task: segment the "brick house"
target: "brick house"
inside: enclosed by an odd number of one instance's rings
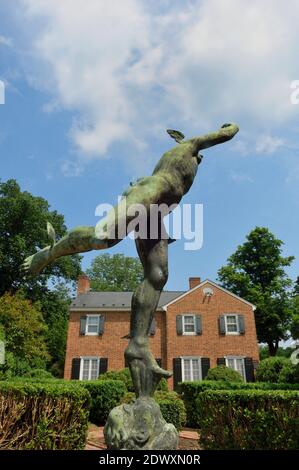
[[[150,330],[150,348],[158,362],[164,368],[174,371],[173,378],[169,380],[169,385],[174,386],[181,381],[204,379],[209,368],[221,363],[239,371],[246,381],[252,381],[254,377],[254,369],[259,359],[259,354],[254,315],[255,306],[209,280],[201,282],[200,278],[189,278],[189,291],[166,291],[162,293]],[[124,358],[124,351],[127,345],[130,322],[130,308],[132,292],[94,292],[90,289],[88,276],[81,276],[78,281],[77,297],[73,300],[70,309],[64,379],[94,379],[107,370],[116,370],[125,367]]]

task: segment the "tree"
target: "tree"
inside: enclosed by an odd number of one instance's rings
[[[292,305],[293,313],[292,321],[290,329],[292,337],[295,339],[299,339],[299,277],[297,277],[297,279],[295,283],[293,294],[293,301]]]
[[[21,269],[21,265],[25,258],[35,252],[37,248],[48,245],[49,241],[46,228],[47,220],[52,224],[58,237],[63,236],[67,231],[64,221],[64,217],[56,211],[50,211],[48,202],[43,198],[34,196],[26,191],[22,192],[16,181],[11,179],[6,182],[0,182],[0,296],[7,292],[16,292],[22,287],[27,296],[33,300],[38,300],[48,292],[48,282],[50,278],[62,278],[68,281],[76,280],[80,272],[80,257],[76,255],[62,258],[55,263],[45,268],[41,275],[37,277],[31,276],[24,277]]]
[[[25,363],[30,367],[43,367],[50,358],[47,350],[46,339],[46,335],[47,327],[43,321],[42,314],[38,307],[27,300],[20,294],[12,295],[6,292],[0,299],[0,323],[2,334],[4,333],[5,348],[9,361]]]
[[[247,235],[245,243],[239,247],[228,259],[228,263],[218,271],[218,278],[222,285],[236,294],[256,305],[255,315],[258,340],[267,344],[271,356],[276,354],[280,340],[287,339],[292,317],[292,302],[290,288],[292,284],[284,269],[291,264],[294,257],[282,257],[282,248],[283,242],[275,237],[267,228],[257,227]]]
[[[98,291],[133,291],[141,281],[143,278],[143,269],[141,263],[137,258],[127,257],[122,254],[117,254],[112,256],[108,254],[105,254],[95,257],[90,268],[86,271],[91,281],[91,289]]]

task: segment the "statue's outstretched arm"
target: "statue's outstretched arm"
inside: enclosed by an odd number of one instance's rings
[[[238,124],[231,123],[227,124],[224,124],[218,131],[209,133],[189,140],[194,143],[195,147],[195,151],[196,153],[203,149],[206,149],[215,145],[226,142],[226,141],[231,140],[234,136],[239,130]]]

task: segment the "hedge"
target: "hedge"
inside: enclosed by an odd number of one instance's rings
[[[222,365],[209,369],[205,379],[211,381],[219,381],[236,382],[240,382],[244,383],[244,379],[243,378],[239,372],[232,369],[223,365]]]
[[[76,381],[77,386],[80,388],[84,388],[91,394],[91,403],[89,420],[93,423],[99,425],[105,423],[110,412],[114,407],[118,405],[121,399],[127,391],[125,384],[119,380],[97,380],[93,381]]]
[[[123,368],[125,369],[107,371],[103,374],[100,375],[99,379],[102,380],[119,380],[123,381],[126,387],[129,392],[134,392],[134,388],[129,368]],[[166,379],[162,378],[159,383],[157,389],[160,390],[164,391],[168,391],[168,384]]]
[[[256,380],[260,382],[268,382],[275,383],[279,382],[279,375],[283,367],[288,364],[292,362],[287,358],[277,356],[279,357],[270,357],[263,360],[259,362],[256,372]]]
[[[182,429],[186,422],[186,413],[185,406],[183,401],[176,392],[171,392],[157,391],[154,396],[154,398],[160,407],[162,415],[166,421],[166,422],[171,423],[179,430]],[[132,403],[135,399],[135,395],[133,392],[129,392],[121,399],[120,403]]]
[[[20,382],[0,382],[0,449],[17,449],[54,450],[62,449],[67,450],[76,450],[84,448],[88,423],[90,395],[83,387],[78,387],[71,384],[40,383]]]
[[[199,393],[195,405],[195,421],[200,430],[200,445],[208,450],[212,449],[269,450],[275,450],[298,449],[299,445],[299,391],[272,391],[254,390],[222,391],[213,390]]]
[[[299,390],[299,384],[278,383],[256,382],[245,383],[213,381],[195,381],[193,382],[183,382],[179,384],[179,391],[184,401],[187,415],[187,424],[190,426],[194,426],[195,401],[200,392],[212,390],[266,390]]]

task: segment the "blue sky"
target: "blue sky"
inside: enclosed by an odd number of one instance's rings
[[[217,271],[255,225],[267,227],[285,243],[284,253],[297,257],[288,273],[294,280],[299,274],[298,219],[299,199],[299,106],[290,103],[291,81],[299,79],[297,19],[299,11],[298,2],[290,0],[287,11],[279,1],[212,0],[183,2],[128,0],[105,2],[101,0],[13,0],[9,2],[0,0],[0,79],[6,84],[6,103],[0,106],[0,137],[1,179],[16,178],[22,188],[47,199],[53,208],[64,214],[67,227],[96,224],[95,209],[100,202],[113,203],[132,179],[148,174],[164,151],[174,144],[165,132],[168,127],[180,129],[188,137],[219,128],[224,122],[235,121],[240,125],[240,132],[232,142],[205,151],[195,183],[183,202],[204,204],[204,242],[201,250],[185,252],[182,240],[170,245],[168,289],[185,289],[189,275],[216,280]],[[110,252],[136,256],[133,240],[125,240]],[[86,269],[97,252],[86,254],[82,265]]]

